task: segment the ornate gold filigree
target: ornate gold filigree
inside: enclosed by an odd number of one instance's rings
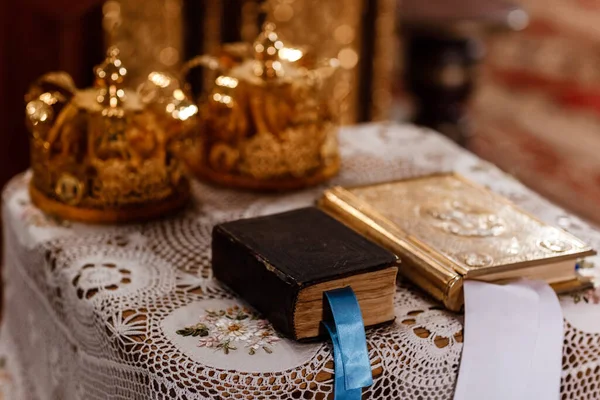
[[[273,23],[268,23],[251,46],[241,43],[223,47],[220,57],[199,56],[184,66],[184,74],[192,67],[201,66],[215,70],[217,74],[212,88],[200,104],[201,130],[204,146],[192,162],[192,168],[202,177],[230,185],[261,189],[280,189],[295,188],[321,182],[336,173],[339,165],[339,157],[336,138],[339,112],[337,105],[330,102],[329,91],[333,75],[339,63],[336,59],[315,61],[306,50],[286,45],[276,31]]]
[[[335,187],[326,191],[319,204],[323,209],[400,256],[406,267],[400,272],[443,303],[450,310],[459,311],[463,304],[463,280],[472,279],[496,283],[523,278],[546,280],[559,293],[590,287],[592,281],[579,259],[597,254],[594,250],[571,234],[546,224],[516,207],[506,199],[454,173],[440,173],[431,175],[352,188]]]
[[[48,74],[33,84],[27,96],[26,117],[32,134],[31,145],[33,177],[31,183],[32,200],[42,209],[65,218],[96,222],[116,222],[133,219],[142,219],[182,206],[189,195],[188,183],[183,174],[183,167],[175,156],[181,144],[195,127],[194,118],[198,110],[183,92],[176,80],[166,74],[152,73],[138,94],[124,86],[127,71],[116,48],[110,48],[105,61],[95,69],[96,80],[94,88],[78,90],[68,75],[62,73]]]
[[[518,209],[501,197],[457,175],[451,174],[441,174],[401,181],[349,189],[354,195],[380,209],[383,215],[410,235],[427,244],[428,248],[457,264],[466,271],[484,266],[495,267],[507,265],[515,266],[555,257],[578,253],[588,248],[583,242],[559,229],[545,224]]]

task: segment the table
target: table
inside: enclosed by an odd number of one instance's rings
[[[6,363],[2,386],[10,399],[202,399],[206,398],[261,399],[331,399],[333,364],[329,343],[298,344],[278,336],[268,324],[212,278],[210,266],[210,229],[216,222],[277,212],[311,204],[326,186],[282,195],[261,195],[193,184],[194,202],[185,212],[170,218],[144,224],[121,226],[93,226],[56,220],[44,215],[31,205],[26,188],[29,177],[27,173],[14,178],[3,192],[5,307],[0,334],[0,354]],[[505,196],[547,222],[561,226],[600,249],[600,231],[542,199],[515,180],[432,131],[409,126],[373,124],[343,129],[340,139],[344,166],[335,184],[360,184],[453,169]],[[366,390],[365,398],[452,399],[463,341],[461,315],[448,312],[410,284],[400,280],[395,300],[396,322],[389,326],[368,330],[369,353],[375,378],[374,385]],[[562,385],[563,399],[591,399],[600,397],[600,298],[595,291],[560,297],[565,319],[565,337]]]

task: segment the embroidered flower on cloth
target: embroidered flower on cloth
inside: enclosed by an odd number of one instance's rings
[[[246,308],[235,306],[222,310],[206,310],[197,324],[185,327],[175,332],[180,335],[199,337],[198,346],[221,350],[226,354],[233,350],[237,350],[238,346],[246,349],[251,356],[261,349],[268,354],[272,353],[271,346],[279,341],[280,337],[267,320],[262,319],[254,312]]]

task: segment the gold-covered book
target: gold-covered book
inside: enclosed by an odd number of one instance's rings
[[[318,203],[321,208],[354,229],[389,249],[401,258],[402,262],[399,272],[443,303],[450,310],[459,311],[463,304],[463,280],[470,279],[499,283],[520,278],[541,279],[547,281],[559,292],[573,290],[590,286],[591,282],[577,273],[576,266],[579,259],[596,254],[594,250],[572,235],[560,229],[546,224],[518,208],[507,199],[454,173],[446,173],[352,188],[335,187],[326,191]]]

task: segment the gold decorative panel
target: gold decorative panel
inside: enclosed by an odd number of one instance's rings
[[[128,65],[130,72],[129,82],[134,85],[143,81],[151,71],[174,71],[178,70],[183,59],[183,37],[182,0],[109,0],[103,4],[103,26],[105,33],[107,47],[116,45],[121,51],[121,55]]]
[[[379,8],[375,22],[375,35],[372,83],[371,89],[372,93],[371,120],[385,120],[390,118],[390,109],[392,105],[392,88],[395,77],[395,66],[398,62],[399,44],[399,38],[396,34],[396,14],[397,0],[381,0],[378,2]]]
[[[269,17],[275,21],[283,37],[292,43],[306,45],[314,49],[318,57],[335,57],[339,59],[342,71],[338,75],[338,82],[334,85],[332,94],[342,105],[342,123],[352,123],[356,114],[358,79],[358,66],[360,55],[361,35],[360,31],[363,2],[353,0],[331,1],[309,0],[269,0]]]
[[[397,39],[395,35],[395,0],[379,0],[375,17],[374,42],[371,58],[373,68],[371,77],[360,76],[361,50],[363,33],[362,19],[368,1],[343,0],[338,1],[300,0],[263,0],[231,1],[232,13],[236,13],[235,7],[241,7],[240,36],[243,41],[251,42],[259,32],[261,15],[266,13],[268,19],[276,23],[284,38],[293,44],[305,45],[314,49],[317,58],[336,57],[340,59],[343,72],[339,74],[339,80],[333,90],[333,95],[342,105],[342,123],[352,123],[358,120],[358,107],[369,107],[371,118],[377,120],[386,119],[391,102],[392,70],[397,53]],[[177,70],[184,59],[183,48],[183,25],[182,10],[183,0],[108,0],[104,6],[104,25],[108,45],[118,45],[122,50],[122,56],[130,66],[133,83],[141,82],[151,70]],[[211,53],[217,50],[222,40],[221,30],[223,19],[230,18],[221,0],[196,0],[204,2],[204,35],[197,40],[202,40],[203,53]],[[364,102],[359,91],[359,81],[367,78],[370,82],[371,101]]]
[[[532,262],[585,252],[590,250],[583,242],[559,229],[545,224],[518,209],[505,199],[454,174],[449,174],[349,189],[353,195],[376,209],[386,218],[416,240],[427,244],[433,252],[439,253],[456,265],[457,270],[464,276],[478,275],[482,267],[488,268],[516,266]]]

